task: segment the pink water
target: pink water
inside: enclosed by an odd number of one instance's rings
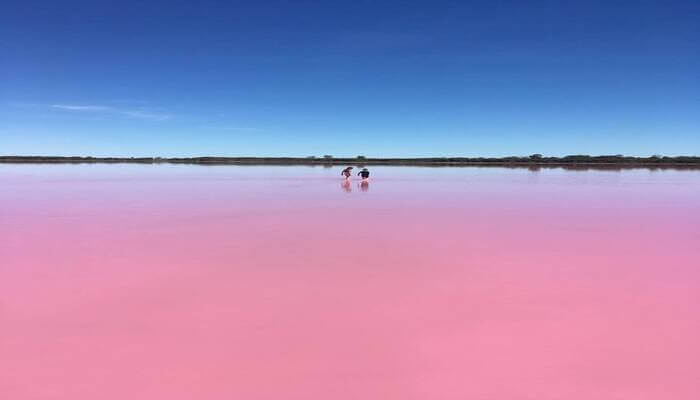
[[[698,400],[700,394],[700,172],[631,170],[622,172],[464,168],[374,168],[370,184],[340,183],[340,168],[112,165],[1,165],[0,170],[0,398],[9,400],[44,399],[91,400],[355,399],[638,400],[651,399]]]

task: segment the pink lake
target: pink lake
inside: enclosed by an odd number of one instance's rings
[[[530,400],[695,400],[700,398],[700,171],[570,171],[551,169],[373,167],[371,183],[342,185],[339,167],[253,167],[118,164],[114,165],[0,165],[0,398],[10,400],[186,400],[314,400],[319,399]]]

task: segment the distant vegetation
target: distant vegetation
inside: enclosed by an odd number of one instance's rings
[[[488,166],[539,167],[558,166],[575,167],[579,166],[648,167],[679,167],[700,168],[700,156],[684,156],[672,157],[657,155],[646,157],[631,157],[620,155],[602,155],[598,156],[584,155],[570,155],[562,157],[547,157],[540,154],[533,154],[529,156],[516,156],[496,158],[480,157],[441,157],[419,158],[368,158],[361,155],[354,158],[335,158],[331,155],[323,155],[322,159],[315,156],[301,157],[202,157],[180,158],[142,157],[85,157],[19,156],[0,156],[0,163],[169,163],[192,164],[236,164],[317,165],[356,164],[359,160],[364,165],[413,165],[436,166],[458,166],[463,165]]]

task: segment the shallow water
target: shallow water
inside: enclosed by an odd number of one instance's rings
[[[696,400],[700,394],[700,172],[631,170],[621,172],[469,168],[375,167],[369,184],[341,182],[339,168],[305,167],[220,167],[124,165],[0,165],[0,399],[37,399],[212,399],[427,399],[653,399]]]

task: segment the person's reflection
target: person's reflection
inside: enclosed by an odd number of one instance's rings
[[[348,193],[352,192],[352,189],[350,180],[344,180],[341,182],[341,186],[344,191]]]
[[[369,189],[369,182],[365,180],[364,180],[359,183],[360,190],[363,192],[367,192]]]

